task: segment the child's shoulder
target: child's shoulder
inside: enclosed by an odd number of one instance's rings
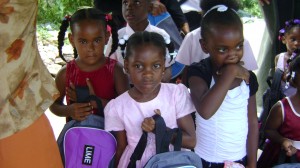
[[[164,94],[167,95],[171,96],[175,96],[179,94],[185,93],[185,92],[187,93],[188,92],[188,88],[185,85],[181,84],[164,83],[163,83],[161,85],[161,89]]]

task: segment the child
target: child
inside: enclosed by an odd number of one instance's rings
[[[85,119],[89,114],[94,113],[98,114],[97,106],[94,101],[85,103],[76,103],[70,104],[70,100],[76,102],[78,95],[73,94],[76,86],[88,86],[90,94],[95,94],[101,101],[104,107],[109,100],[128,90],[129,86],[127,76],[123,73],[122,68],[116,61],[105,57],[103,53],[105,45],[109,37],[109,33],[107,30],[107,24],[111,22],[106,19],[106,15],[102,14],[98,9],[92,8],[88,8],[86,9],[81,9],[77,11],[69,18],[65,18],[62,23],[61,30],[58,37],[60,53],[61,54],[61,49],[63,44],[64,34],[70,23],[71,32],[69,35],[69,41],[75,49],[79,56],[74,60],[71,61],[59,71],[55,79],[57,87],[60,93],[60,96],[50,108],[52,112],[59,116],[71,117],[73,119],[80,121]],[[63,105],[63,99],[65,95],[67,99],[67,105]],[[115,29],[111,23],[112,31]]]
[[[123,16],[127,23],[126,27],[123,28],[118,31],[118,35],[119,39],[120,42],[124,40],[126,41],[134,32],[145,31],[154,32],[158,33],[167,39],[170,39],[169,35],[162,29],[159,28],[151,25],[150,24],[148,20],[148,13],[150,10],[151,5],[151,1],[149,0],[122,0],[122,12]],[[119,62],[123,65],[124,63],[124,54],[121,53],[125,51],[124,50],[123,47],[119,47],[115,53],[114,53],[110,56],[111,58],[116,60]],[[171,70],[172,69],[168,68],[167,69],[164,76],[163,81],[169,81],[171,77]],[[110,50],[111,38],[108,43],[107,48],[105,55],[108,56]],[[171,62],[169,57],[167,57],[166,63],[166,67],[169,67]]]
[[[203,18],[201,25],[201,36],[200,43],[204,52],[209,54],[209,57],[196,64],[192,64],[188,70],[188,82],[191,92],[191,96],[197,111],[196,116],[196,133],[197,141],[195,151],[202,159],[203,167],[223,168],[225,162],[237,162],[245,166],[253,168],[256,167],[256,161],[258,134],[258,126],[255,95],[258,88],[258,84],[255,74],[241,66],[241,59],[243,55],[243,45],[244,41],[243,32],[243,25],[235,10],[224,5],[217,5],[207,11]]]
[[[268,117],[266,124],[265,131],[266,137],[270,140],[267,144],[264,151],[261,156],[258,162],[258,167],[271,167],[278,162],[280,149],[284,149],[288,157],[296,153],[297,161],[300,162],[300,134],[299,130],[300,126],[300,58],[298,54],[289,65],[288,69],[289,69],[288,79],[290,82],[297,90],[293,95],[285,98],[275,104],[272,108]]]
[[[144,31],[135,33],[129,38],[126,50],[125,63],[125,70],[128,74],[134,86],[128,91],[124,93],[115,99],[109,102],[105,109],[105,129],[109,131],[115,131],[117,140],[116,164],[120,168],[127,167],[131,156],[141,136],[143,131],[149,132],[153,132],[155,121],[151,118],[156,113],[160,114],[165,120],[167,127],[172,128],[180,127],[183,135],[182,147],[192,149],[195,145],[195,130],[192,118],[190,114],[195,111],[194,107],[187,89],[183,84],[178,85],[166,83],[160,83],[165,71],[165,61],[166,45],[162,36],[156,33]],[[145,151],[141,159],[136,164],[138,168],[143,167],[148,160],[155,154],[155,139],[154,134],[150,133]]]
[[[282,43],[286,45],[287,51],[279,54],[275,57],[275,68],[278,68],[284,72],[287,70],[287,61],[292,55],[293,51],[297,50],[295,49],[300,49],[300,20],[298,19],[294,19],[287,21],[285,24],[285,28],[281,29],[279,32],[279,40],[283,42]],[[286,96],[290,96],[294,94],[296,91],[296,89],[292,87],[284,87],[286,86],[284,82],[282,82],[282,89],[284,93]],[[285,80],[285,77],[282,79]]]
[[[183,78],[187,77],[186,76],[186,71],[188,65],[189,67],[192,63],[201,61],[203,59],[207,58],[209,55],[203,51],[201,47],[200,46],[199,39],[201,39],[201,28],[197,28],[186,35],[183,41],[176,57],[176,61],[177,61],[187,66],[183,72]],[[258,67],[252,50],[248,40],[244,39],[244,51],[242,60],[245,64],[243,66],[249,70],[256,70]],[[230,7],[237,11],[239,9],[239,5],[237,1],[235,0],[201,0],[200,5],[201,8],[204,13],[217,4],[222,4],[228,6],[232,6]],[[184,78],[182,82],[186,82]]]

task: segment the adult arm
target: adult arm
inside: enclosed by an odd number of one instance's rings
[[[189,28],[189,26],[186,18],[181,9],[179,4],[177,0],[160,0],[160,2],[164,4],[166,6],[167,10],[170,14],[173,20],[179,29],[181,30],[186,34],[190,31]]]
[[[256,168],[257,157],[258,141],[258,121],[257,117],[256,100],[255,94],[251,96],[248,101],[248,127],[247,146],[247,168]]]

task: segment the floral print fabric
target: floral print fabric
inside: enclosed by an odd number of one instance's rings
[[[53,102],[57,98],[59,93],[56,89],[54,80],[43,63],[38,52],[36,40],[36,18],[38,7],[38,0],[0,0],[0,139],[7,137],[31,125]]]

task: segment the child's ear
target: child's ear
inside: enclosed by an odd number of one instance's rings
[[[109,31],[106,31],[105,36],[105,44],[106,46],[108,42],[111,34],[110,33]]]
[[[72,34],[70,33],[69,32],[68,37],[69,41],[73,47],[74,49],[75,47],[74,42],[74,38]]]
[[[203,51],[207,54],[208,52],[206,44],[206,41],[204,39],[200,39],[199,42],[201,47]]]
[[[284,36],[283,35],[281,40],[283,44],[286,44],[286,37]]]

